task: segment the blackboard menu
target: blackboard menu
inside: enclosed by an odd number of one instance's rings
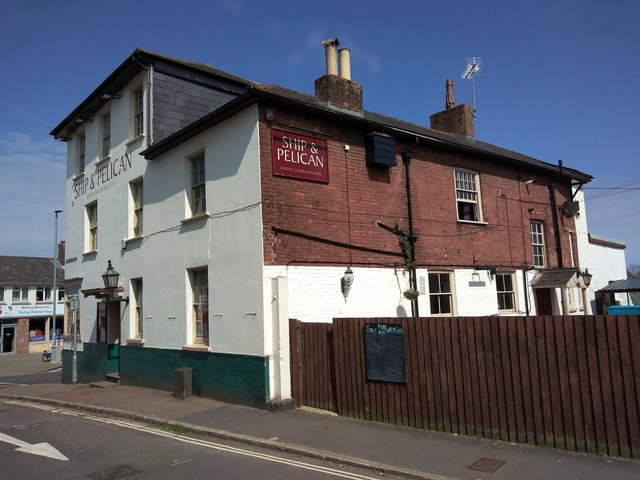
[[[406,383],[406,377],[404,343],[403,326],[399,324],[366,324],[364,328],[365,356],[367,380],[389,382]]]

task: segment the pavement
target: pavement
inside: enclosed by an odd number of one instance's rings
[[[461,436],[342,417],[326,412],[304,408],[281,412],[270,412],[193,396],[183,400],[174,398],[172,392],[122,385],[105,388],[96,388],[87,384],[62,384],[56,364],[42,362],[40,354],[23,355],[0,355],[0,399],[26,400],[160,425],[166,422],[180,424],[192,432],[266,448],[370,469],[377,476],[385,474],[432,480],[461,479],[488,479],[495,480],[518,479],[640,479],[640,460],[609,457]],[[40,383],[26,384],[36,379]]]

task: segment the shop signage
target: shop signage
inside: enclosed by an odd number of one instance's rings
[[[4,305],[0,306],[0,317],[22,317],[45,316],[51,316],[53,313],[53,304],[43,304],[41,305]]]
[[[323,183],[329,183],[327,140],[273,128],[272,133],[272,166],[274,175],[295,178]]]

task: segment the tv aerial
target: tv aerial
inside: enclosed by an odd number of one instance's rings
[[[473,116],[475,120],[476,105],[475,92],[475,76],[480,74],[482,66],[482,59],[479,57],[472,57],[467,59],[467,65],[464,71],[461,76],[462,79],[471,79],[472,83],[472,92],[473,112]]]

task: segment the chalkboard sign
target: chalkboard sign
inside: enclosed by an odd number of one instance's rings
[[[366,324],[364,328],[365,355],[367,380],[389,382],[406,383],[406,377],[403,326],[399,324]]]

